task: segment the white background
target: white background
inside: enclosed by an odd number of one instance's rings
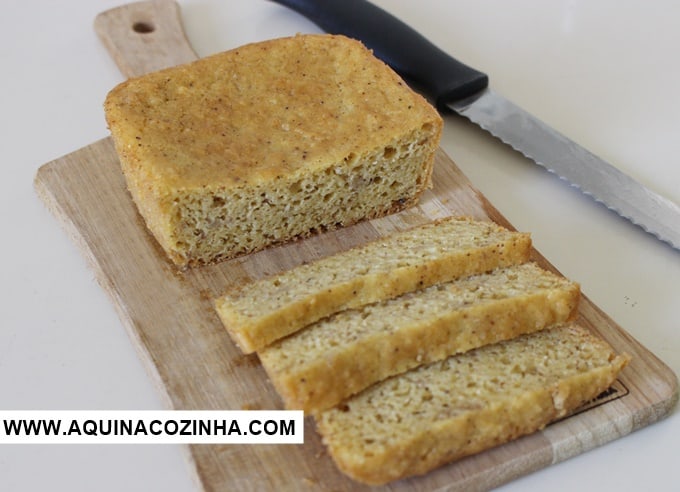
[[[37,197],[31,185],[38,166],[107,136],[102,107],[104,96],[122,77],[92,30],[94,15],[121,3],[114,0],[4,0],[0,24],[0,126],[3,156],[0,165],[0,256],[4,262],[0,276],[0,408],[5,409],[162,409],[164,403],[146,374],[111,305],[79,253]],[[680,3],[674,1],[482,0],[376,0],[377,4],[398,15],[451,54],[489,74],[494,88],[655,190],[680,203],[680,28]],[[680,374],[680,252],[653,238],[460,119],[447,117],[442,146],[473,182],[518,229],[531,232],[536,246],[565,275],[580,282],[584,293],[642,343]],[[148,491],[195,491],[180,446],[55,446],[0,446],[0,491]],[[680,416],[676,410],[668,419],[590,452],[507,485],[503,491],[550,490],[677,490],[680,449]],[[263,0],[180,0],[186,31],[196,51],[202,56],[257,40],[317,30],[311,23],[282,7]]]

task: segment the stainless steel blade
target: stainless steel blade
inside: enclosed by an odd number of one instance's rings
[[[453,111],[467,118],[524,155],[580,189],[586,194],[676,249],[680,249],[680,205],[657,194],[569,139],[518,106],[490,90],[486,89],[469,98],[448,104]]]

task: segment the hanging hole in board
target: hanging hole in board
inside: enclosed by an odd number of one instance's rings
[[[132,29],[136,32],[142,34],[150,33],[154,31],[155,27],[152,23],[143,21],[138,21],[140,22],[136,22],[132,25]]]

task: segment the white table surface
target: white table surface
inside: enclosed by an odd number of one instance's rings
[[[3,138],[0,187],[0,256],[5,260],[0,278],[0,409],[163,409],[163,402],[147,376],[113,308],[78,251],[36,195],[31,182],[39,166],[108,135],[101,106],[107,91],[123,79],[92,30],[96,13],[121,4],[116,0],[4,0],[0,24],[2,74],[0,96],[0,133]],[[483,0],[375,0],[461,60],[488,73],[494,88],[663,195],[680,202],[680,2],[662,1]],[[518,229],[532,232],[536,247],[564,274],[580,282],[585,294],[668,365],[680,374],[680,252],[653,238],[460,119],[448,117],[441,145],[473,182]],[[0,491],[195,491],[180,446],[0,445]],[[504,486],[503,491],[596,489],[600,491],[679,490],[680,416],[677,409],[667,419],[607,445]],[[301,32],[318,32],[308,20],[265,0],[180,0],[186,31],[197,52],[202,56],[253,41]]]

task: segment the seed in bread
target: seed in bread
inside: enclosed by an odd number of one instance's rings
[[[216,300],[216,309],[225,327],[242,351],[251,353],[324,317],[339,311],[390,298],[439,283],[527,261],[531,251],[531,240],[529,234],[510,231],[492,222],[450,217],[387,236],[362,246],[293,268],[280,274],[234,287]]]
[[[300,237],[391,213],[415,204],[422,192],[430,186],[433,162],[442,129],[442,119],[435,109],[359,42],[344,36],[302,35],[256,43],[126,81],[110,91],[105,102],[106,117],[129,190],[146,224],[173,262],[182,267],[209,264]]]
[[[323,319],[292,335],[276,342],[258,352],[260,360],[288,409],[300,409],[312,413],[326,409],[377,382],[420,365],[443,359],[448,356],[567,321],[575,315],[580,295],[579,285],[543,269],[532,262],[437,285],[353,310],[347,310]]]
[[[316,416],[317,427],[333,459],[341,470],[356,480],[372,484],[381,484],[409,476],[423,474],[440,465],[486,449],[540,429],[552,421],[564,416],[608,388],[629,359],[627,355],[618,355],[603,341],[574,324],[521,336],[512,340],[490,345],[407,372],[384,381]]]

